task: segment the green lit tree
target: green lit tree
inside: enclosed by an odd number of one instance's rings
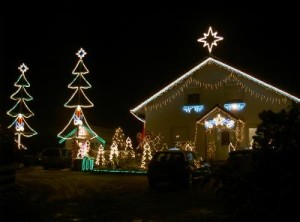
[[[89,125],[85,117],[83,112],[83,108],[90,108],[95,105],[88,99],[84,91],[92,87],[85,77],[89,72],[83,61],[83,57],[87,54],[82,48],[76,53],[79,59],[72,73],[75,77],[68,87],[74,91],[72,95],[69,99],[64,105],[67,108],[75,109],[71,119],[69,121],[65,127],[58,135],[61,143],[67,140],[74,140],[73,147],[73,160],[76,158],[81,159],[88,155],[88,152],[92,149],[97,149],[99,147],[90,147],[91,145],[97,143],[91,143],[92,140],[97,139],[100,144],[104,145],[105,141],[94,132]]]
[[[27,104],[27,102],[33,100],[32,96],[27,92],[26,88],[30,87],[30,84],[26,78],[25,74],[29,68],[23,63],[17,68],[20,70],[21,74],[13,86],[17,87],[17,91],[11,95],[11,99],[16,101],[15,105],[8,111],[7,112],[8,115],[14,118],[14,121],[7,127],[11,129],[14,125],[14,133],[17,138],[16,139],[17,145],[18,143],[18,148],[21,149],[21,148],[26,149],[26,146],[22,143],[21,138],[22,136],[27,137],[31,137],[37,134],[37,133],[34,129],[30,127],[26,120],[26,119],[31,117],[35,115],[34,114],[30,109]]]

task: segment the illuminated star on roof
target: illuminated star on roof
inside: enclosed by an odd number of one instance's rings
[[[81,48],[76,54],[81,60],[86,54],[87,54],[84,49]]]
[[[24,74],[29,68],[24,64],[24,63],[22,64],[17,68]]]
[[[217,46],[217,42],[223,40],[223,37],[217,36],[217,32],[213,32],[212,29],[212,27],[209,27],[208,33],[204,33],[204,37],[198,39],[197,41],[200,42],[204,43],[203,46],[204,47],[208,46],[209,53],[211,53],[213,46]]]

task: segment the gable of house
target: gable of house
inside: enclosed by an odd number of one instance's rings
[[[284,91],[258,79],[250,75],[211,57],[208,58],[180,77],[144,101],[134,108],[129,111],[141,121],[145,122],[145,111],[162,107],[167,104],[170,103],[187,88],[194,88],[206,90],[211,90],[219,88],[225,85],[227,86],[226,92],[228,95],[228,100],[233,99],[231,100],[238,99],[234,97],[234,93],[236,93],[236,89],[232,91],[230,96],[230,85],[235,86],[235,88],[239,88],[239,92],[242,93],[249,94],[255,98],[269,102],[284,103],[289,99],[298,103],[300,99]]]

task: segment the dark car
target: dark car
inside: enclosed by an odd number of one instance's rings
[[[253,157],[255,152],[251,149],[243,149],[239,150],[231,151],[227,160],[225,166],[231,170],[242,172],[245,172],[251,170],[253,166],[254,161]]]
[[[40,157],[41,165],[45,168],[43,169],[56,168],[70,168],[72,164],[72,154],[71,149],[59,147],[51,147],[43,150]]]
[[[149,163],[147,173],[148,181],[150,188],[155,188],[162,184],[172,184],[181,185],[187,188],[191,186],[196,180],[199,180],[209,173],[209,167],[206,165],[202,165],[198,157],[195,152],[191,151],[186,151],[178,149],[172,149],[174,150],[163,151],[159,151],[155,153]]]

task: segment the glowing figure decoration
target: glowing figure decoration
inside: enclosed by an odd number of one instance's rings
[[[24,130],[24,123],[23,118],[21,114],[19,114],[16,122],[14,123],[16,123],[15,126],[16,131],[19,132],[21,131],[22,133]]]
[[[27,72],[29,68],[23,63],[17,68],[20,70],[21,74],[15,83],[14,86],[18,88],[16,92],[12,94],[10,98],[13,100],[17,101],[15,105],[8,111],[7,112],[8,115],[15,118],[15,120],[7,127],[10,128],[14,126],[15,132],[14,134],[18,137],[14,140],[18,143],[18,148],[21,149],[21,148],[26,149],[26,148],[27,147],[22,144],[21,139],[22,136],[26,137],[30,137],[36,135],[37,133],[36,131],[32,129],[26,121],[25,119],[32,117],[34,114],[30,109],[27,104],[27,102],[33,100],[32,96],[27,92],[26,88],[30,87],[30,84],[26,78],[25,73],[26,72]]]
[[[88,157],[89,156],[88,153],[90,149],[90,143],[88,139],[87,141],[83,142],[79,142],[78,144],[80,148],[79,149],[77,156],[77,158],[82,159],[85,157]]]
[[[212,51],[213,46],[217,46],[217,42],[223,40],[223,37],[217,36],[217,32],[213,32],[212,29],[212,27],[209,27],[208,33],[204,33],[204,37],[198,39],[197,41],[200,42],[204,43],[203,46],[204,47],[206,47],[207,45],[209,53],[213,52]]]
[[[77,106],[76,110],[73,116],[74,121],[74,125],[76,126],[80,126],[84,123],[82,122],[83,116],[82,111],[80,107],[81,106]]]

